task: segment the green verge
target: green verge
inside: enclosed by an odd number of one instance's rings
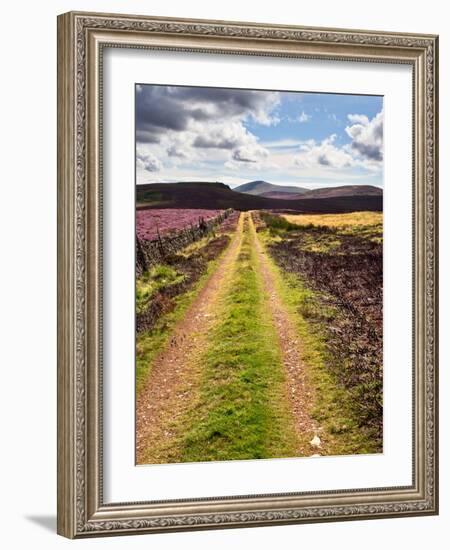
[[[274,276],[277,290],[295,325],[302,343],[302,358],[308,369],[308,376],[314,391],[314,401],[311,415],[322,428],[320,436],[323,446],[323,455],[341,455],[381,452],[371,434],[366,432],[359,427],[352,405],[353,398],[348,390],[341,385],[327,368],[327,364],[331,360],[326,345],[326,325],[337,313],[335,308],[325,305],[320,294],[308,288],[299,276],[285,272],[278,267],[269,252],[267,245],[271,239],[270,232],[266,230],[257,234],[268,252],[269,266]]]
[[[182,319],[186,312],[210,277],[215,270],[220,260],[230,245],[231,241],[217,258],[209,262],[205,272],[193,286],[193,287],[186,292],[174,298],[175,304],[174,309],[161,317],[157,322],[155,327],[150,331],[142,332],[136,336],[136,396],[139,396],[151,371],[152,363],[155,358],[162,350],[168,342],[174,328],[178,321]],[[208,242],[207,237],[200,242]],[[137,291],[137,299],[140,299]],[[197,247],[201,246],[197,243]]]
[[[339,232],[344,235],[348,235],[357,237],[371,241],[380,244],[383,242],[383,222],[378,224],[353,226],[349,226],[344,228],[339,228]]]
[[[171,286],[182,282],[185,277],[183,274],[179,274],[172,266],[162,264],[158,264],[142,275],[136,282],[136,310],[139,314],[144,311],[152,297],[160,288]]]
[[[286,396],[284,372],[276,331],[271,321],[257,264],[257,254],[252,244],[248,224],[246,220],[242,245],[238,256],[230,287],[221,304],[218,317],[220,321],[210,335],[208,348],[201,361],[202,371],[195,406],[180,422],[179,430],[183,428],[180,444],[180,462],[286,457],[295,456],[296,440],[293,422]]]

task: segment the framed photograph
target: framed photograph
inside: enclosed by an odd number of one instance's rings
[[[71,12],[58,17],[58,533],[71,538],[112,535],[436,514],[438,510],[437,381],[437,195],[438,37],[427,35]]]

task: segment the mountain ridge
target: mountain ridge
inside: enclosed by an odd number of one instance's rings
[[[143,184],[136,186],[136,209],[169,208],[193,208],[224,209],[231,208],[242,211],[253,210],[290,210],[300,212],[335,213],[367,210],[372,211],[382,211],[382,196],[363,196],[365,195],[328,197],[288,200],[241,193],[231,189],[226,185],[219,182],[214,185],[208,185],[208,182],[181,182],[183,183]]]
[[[383,196],[383,190],[378,187],[370,185],[344,185],[340,186],[323,188],[309,190],[305,193],[303,193],[297,198],[328,198],[342,196]]]
[[[240,185],[234,188],[233,191],[253,195],[260,195],[264,193],[274,192],[279,193],[292,193],[301,194],[304,192],[308,191],[308,189],[296,186],[288,186],[276,185],[271,183],[264,180],[255,180]]]

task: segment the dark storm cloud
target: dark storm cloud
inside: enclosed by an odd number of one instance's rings
[[[136,129],[136,138],[137,142],[142,143],[159,143],[160,139],[157,132],[153,131]]]
[[[259,110],[265,106],[267,101],[268,93],[266,92],[247,90],[238,90],[218,88],[176,88],[174,93],[179,99],[189,101],[196,101],[216,105],[221,115],[226,116],[233,116],[255,111]]]
[[[203,148],[209,148],[232,149],[239,144],[239,139],[232,137],[223,137],[215,135],[198,135],[195,139],[192,144],[194,147]]]
[[[207,114],[199,108],[190,108],[188,104],[184,104],[177,99],[169,90],[172,88],[156,86],[143,86],[137,93],[136,115],[137,129],[157,133],[164,129],[179,131],[185,130],[190,119],[194,119],[203,120],[207,118]]]
[[[274,105],[277,96],[273,93],[247,90],[235,90],[216,88],[184,87],[149,85],[139,85],[136,92],[136,133],[138,142],[145,143],[159,143],[159,136],[167,131],[181,132],[187,129],[191,121],[219,121],[232,117],[253,116],[254,119],[264,119],[268,105]],[[194,143],[196,147],[211,147],[231,148],[236,145],[224,139],[222,145],[216,145],[209,139],[198,136]]]
[[[370,160],[379,161],[383,160],[383,156],[381,146],[377,144],[369,144],[356,141],[352,143],[352,148],[354,149],[364,157]]]

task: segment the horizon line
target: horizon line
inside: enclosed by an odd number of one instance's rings
[[[202,180],[190,179],[188,180],[153,181],[141,182],[136,182],[136,186],[141,185],[150,185],[182,183],[219,183],[227,186],[232,189],[249,183],[258,182],[263,182],[272,185],[282,187],[294,187],[292,188],[300,187],[307,188],[310,190],[315,190],[324,187],[346,187],[351,186],[358,187],[363,186],[374,187],[384,189],[383,183],[379,184],[371,183],[338,183],[340,184],[326,183],[276,183],[272,181],[262,180],[248,180],[235,184],[228,184],[220,180]],[[307,187],[312,185],[317,187]]]

